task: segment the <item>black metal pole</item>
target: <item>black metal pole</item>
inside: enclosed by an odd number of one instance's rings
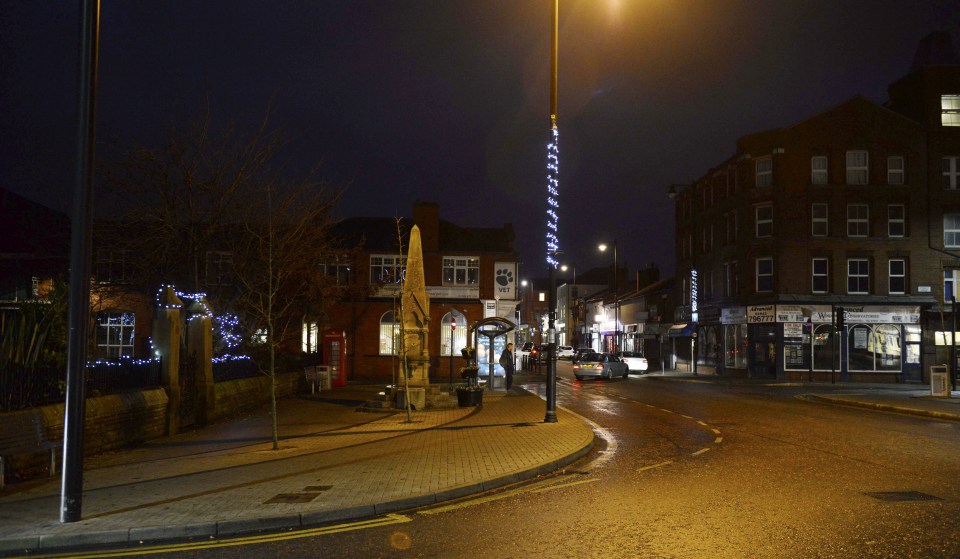
[[[956,368],[957,363],[956,346],[956,341],[955,336],[957,329],[957,302],[955,297],[953,297],[951,303],[951,334],[950,357],[951,363],[949,371],[951,382],[951,391],[956,389]]]
[[[549,423],[553,423],[558,421],[556,411],[556,388],[555,335],[556,297],[555,274],[555,270],[553,265],[549,265],[548,291],[548,303],[549,307],[548,322],[547,365],[546,410],[544,422]]]
[[[71,246],[68,344],[60,521],[64,523],[79,521],[81,517],[82,502],[83,438],[85,407],[84,379],[89,311],[89,283],[90,272],[92,196],[94,169],[98,45],[100,0],[81,0],[79,99],[76,188],[73,204],[73,220],[71,226]]]
[[[839,331],[837,316],[837,311],[835,305],[831,304],[831,317],[833,322],[832,325],[834,330],[832,344],[832,349],[833,349],[831,357],[832,364],[831,383],[835,385],[836,379],[836,367],[838,359],[837,350]]]

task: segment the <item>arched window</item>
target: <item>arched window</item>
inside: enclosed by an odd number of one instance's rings
[[[840,347],[838,343],[835,349],[836,329],[832,324],[817,324],[814,330],[813,345],[814,367],[815,370],[825,371],[840,370]]]
[[[900,329],[898,325],[883,324],[874,326],[866,324],[856,324],[851,326],[848,336],[849,368],[853,371],[901,371],[901,346]]]
[[[397,355],[399,348],[399,338],[402,329],[402,325],[397,319],[393,311],[388,311],[382,315],[380,320],[379,355]]]
[[[441,325],[441,339],[440,356],[450,357],[452,351],[454,356],[460,356],[460,350],[467,346],[467,334],[468,330],[466,317],[459,311],[454,310],[444,315]],[[452,321],[453,318],[455,321],[455,328]],[[451,346],[451,338],[452,340],[452,349]]]

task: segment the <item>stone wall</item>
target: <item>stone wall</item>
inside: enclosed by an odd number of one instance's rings
[[[90,398],[86,400],[84,435],[84,455],[90,455],[140,444],[166,435],[167,423],[168,396],[162,388]],[[216,398],[215,419],[219,421],[241,412],[253,410],[269,403],[269,377],[262,376],[251,378],[217,383],[215,389]],[[36,413],[41,413],[48,434],[51,440],[61,441],[63,436],[64,404],[37,407]],[[294,394],[302,387],[303,377],[302,373],[285,373],[277,376],[277,399]],[[15,459],[10,469],[41,468],[46,469],[46,454],[39,454],[34,456],[20,456]],[[58,464],[62,457],[58,455]]]

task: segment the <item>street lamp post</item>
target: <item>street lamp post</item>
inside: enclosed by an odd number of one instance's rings
[[[570,305],[570,301],[573,301],[575,305],[577,301],[576,268],[576,263],[570,265],[561,265],[561,270],[565,272],[572,267],[573,275],[573,287],[572,294],[569,288],[567,290],[567,311],[565,317],[565,331],[571,332],[571,339],[567,340],[567,344],[578,348],[577,339],[578,341],[577,331],[578,324],[570,308],[577,308]]]
[[[557,222],[559,206],[558,201],[558,146],[557,104],[558,92],[558,32],[559,0],[554,0],[553,5],[551,48],[551,83],[550,110],[552,142],[548,147],[547,228],[546,259],[549,271],[548,298],[549,313],[548,318],[547,368],[546,409],[544,422],[549,423],[557,422],[556,405],[556,374],[554,330],[555,326],[556,304],[555,271],[557,263],[556,256],[559,249],[557,236],[559,232]]]
[[[614,353],[617,353],[620,349],[621,344],[620,337],[620,305],[619,298],[618,275],[618,264],[617,241],[614,239],[613,246],[614,267],[613,271],[614,281],[615,310]],[[605,252],[608,247],[606,244],[600,244],[598,247],[601,252]]]

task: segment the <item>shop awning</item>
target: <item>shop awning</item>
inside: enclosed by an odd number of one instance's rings
[[[672,337],[692,337],[695,332],[696,327],[694,323],[676,323],[669,327],[666,335]]]

